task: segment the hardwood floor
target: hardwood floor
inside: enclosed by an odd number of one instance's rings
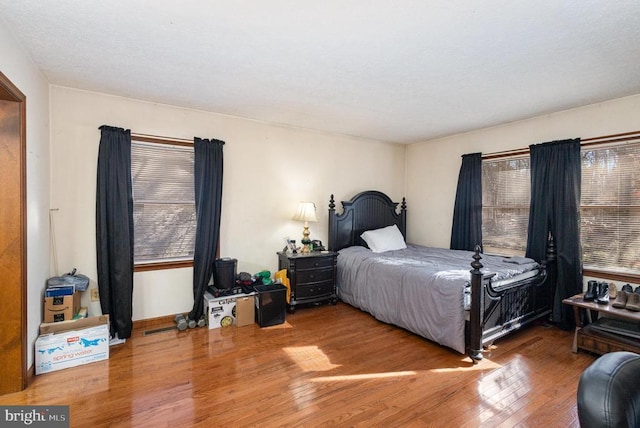
[[[509,427],[516,426],[577,427],[576,393],[579,375],[596,358],[589,354],[571,352],[572,333],[541,325],[528,328],[496,343],[479,364],[473,365],[468,358],[398,328],[378,322],[372,317],[343,303],[337,305],[301,308],[282,325],[261,329],[256,325],[209,330],[201,328],[179,332],[175,329],[148,335],[137,329],[126,344],[111,346],[109,360],[36,376],[29,389],[0,397],[0,405],[70,405],[71,427],[220,426],[358,426]]]

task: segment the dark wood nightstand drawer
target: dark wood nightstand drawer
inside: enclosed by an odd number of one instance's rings
[[[333,267],[334,262],[334,258],[330,257],[310,257],[306,258],[302,257],[296,260],[296,268],[298,271],[303,270],[311,270],[316,269],[329,268]]]
[[[303,285],[310,283],[324,281],[331,281],[333,278],[333,269],[323,269],[319,270],[297,271],[295,275],[296,275],[296,282],[298,286]]]
[[[325,295],[330,295],[333,293],[334,289],[332,280],[316,283],[312,285],[298,285],[297,290],[297,298],[302,299],[312,297],[317,297]]]

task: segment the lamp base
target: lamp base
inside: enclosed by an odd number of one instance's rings
[[[310,253],[310,249],[309,244],[312,242],[309,238],[310,234],[308,225],[305,221],[305,224],[303,230],[303,240],[302,238],[301,242],[303,245],[301,251],[302,254],[308,254]]]

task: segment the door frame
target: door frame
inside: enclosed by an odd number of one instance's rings
[[[4,380],[0,385],[0,395],[23,390],[28,386],[29,380],[27,374],[27,261],[26,180],[26,96],[0,71],[0,100],[18,103],[19,115],[19,157],[17,169],[19,176],[19,202],[20,206],[19,233],[18,249],[14,253],[18,254],[17,260],[12,262],[11,271],[20,278],[16,281],[8,281],[9,286],[0,293],[5,298],[11,298],[10,304],[21,312],[19,317],[8,317],[6,310],[0,317],[0,322],[3,326],[0,341],[4,344],[8,344],[14,351],[5,353],[11,357],[1,359],[0,370],[0,375]],[[16,347],[20,348],[18,353]]]

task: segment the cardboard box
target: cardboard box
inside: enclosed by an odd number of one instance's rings
[[[35,345],[35,371],[36,375],[107,359],[109,358],[109,318],[107,314],[102,316],[80,319],[76,321],[42,324],[40,329],[41,334],[37,339]]]
[[[47,323],[71,320],[80,309],[80,292],[76,292],[71,295],[67,295],[48,297],[44,297],[44,322]]]
[[[236,294],[217,298],[207,292],[204,296],[204,310],[206,319],[209,329],[231,326],[232,325],[242,326],[254,323],[254,304],[253,297],[254,293],[246,294]]]
[[[98,316],[65,321],[61,322],[45,323],[40,323],[40,335],[44,335],[54,333],[70,330],[77,330],[103,324],[109,324],[109,315],[102,315]]]
[[[225,296],[216,298],[208,292],[204,296],[204,307],[205,317],[209,329],[232,326],[235,322],[235,316],[236,296]]]

